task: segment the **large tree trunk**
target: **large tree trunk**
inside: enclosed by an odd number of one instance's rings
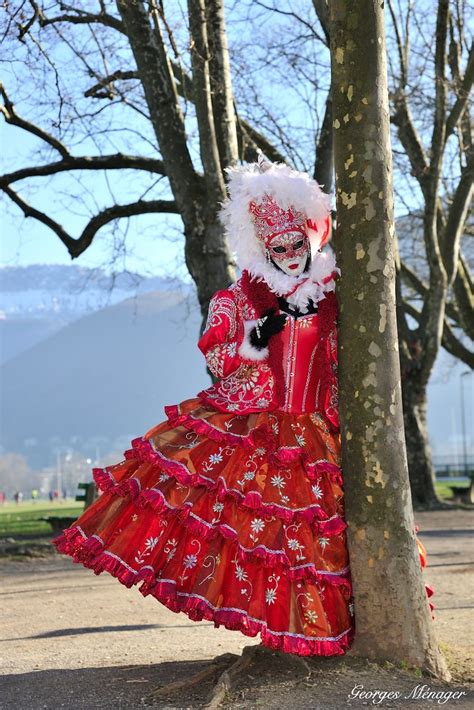
[[[435,473],[432,460],[427,424],[427,393],[425,388],[412,379],[404,378],[402,383],[404,421],[411,493],[415,509],[426,508],[435,508],[440,506],[441,502],[438,498],[435,489]]]
[[[350,559],[355,601],[356,636],[352,652],[373,659],[406,662],[444,679],[451,678],[436,641],[416,543],[405,443],[396,316],[392,173],[383,2],[366,0],[351,4],[343,0],[330,2],[330,28],[333,83],[333,117],[337,204],[336,249],[342,273],[338,289],[340,308],[340,405],[343,464]]]
[[[220,201],[225,198],[225,186],[219,159],[210,92],[209,58],[204,0],[190,4],[190,28],[193,35],[192,47],[193,83],[199,131],[201,160],[205,168],[205,176],[198,174],[194,167],[187,144],[184,120],[180,107],[173,73],[163,40],[158,11],[151,2],[151,17],[143,0],[117,0],[117,6],[123,21],[143,87],[151,119],[172,191],[184,224],[186,264],[195,283],[203,317],[207,314],[209,300],[217,289],[227,287],[235,278],[233,261],[217,216]]]

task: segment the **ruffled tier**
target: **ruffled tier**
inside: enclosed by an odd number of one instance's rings
[[[338,518],[340,523],[332,522],[329,527],[339,531],[345,528],[342,483],[339,454],[340,438],[330,432],[317,415],[293,415],[281,412],[264,412],[245,416],[218,412],[202,405],[199,399],[189,399],[179,405],[164,408],[169,418],[132,442],[132,449],[125,452],[126,459],[149,461],[161,471],[176,478],[181,484],[189,486],[202,486],[219,493],[220,498],[234,497],[240,507],[276,516],[287,522],[305,520],[309,523],[316,519],[320,523]],[[118,484],[130,476],[128,470],[121,470],[120,466],[103,469]]]
[[[119,553],[128,548],[128,540],[133,534],[133,546],[128,552],[147,548],[150,539],[155,540],[156,521],[167,528],[168,538],[173,525],[177,526],[177,533],[172,535],[173,540],[185,533],[207,542],[218,539],[221,544],[227,541],[232,542],[235,549],[234,557],[240,562],[263,562],[266,568],[273,572],[284,573],[291,581],[306,578],[344,585],[351,591],[346,539],[345,534],[335,529],[330,533],[317,534],[318,523],[309,524],[303,521],[290,525],[273,516],[262,513],[258,518],[254,513],[239,508],[232,497],[220,504],[217,497],[210,497],[206,488],[191,488],[177,484],[172,478],[162,482],[161,486],[139,492],[138,475],[117,485],[112,485],[109,479],[94,472],[99,489],[107,493],[80,518],[81,526],[93,531],[107,544],[112,543]],[[134,462],[138,471],[150,472],[150,464]],[[122,498],[122,503],[114,504],[113,497]],[[161,526],[156,533],[162,536]]]
[[[418,525],[415,525],[415,534],[421,567],[425,569],[427,565],[427,553],[425,548],[421,541],[417,535],[420,529]],[[433,620],[437,619],[434,613],[433,613],[436,608],[432,598],[435,592],[434,587],[428,583],[424,583],[425,591],[429,601],[429,606],[431,614]]]

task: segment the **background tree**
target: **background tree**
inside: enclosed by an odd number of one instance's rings
[[[25,457],[20,454],[7,452],[0,455],[0,491],[3,491],[11,501],[13,494],[17,491],[23,492],[24,500],[28,500],[30,495],[31,489],[37,485],[36,482],[32,482],[32,472]]]
[[[413,216],[415,228],[419,225],[422,236],[424,262],[418,271],[405,260],[398,261],[397,271],[398,319],[405,426],[412,495],[416,504],[432,506],[439,503],[434,488],[435,479],[427,432],[427,386],[441,344],[448,352],[474,368],[474,353],[469,350],[467,339],[474,338],[474,292],[468,264],[462,248],[463,237],[467,240],[467,223],[472,204],[474,173],[474,149],[468,99],[474,79],[474,45],[471,40],[465,71],[461,69],[460,59],[467,45],[463,30],[450,8],[449,0],[438,0],[434,45],[431,38],[426,45],[426,55],[432,62],[430,69],[434,75],[434,96],[426,96],[421,80],[416,91],[412,92],[409,67],[410,57],[410,26],[407,22],[404,36],[391,2],[389,6],[397,43],[399,67],[395,74],[392,92],[392,120],[405,153],[405,160],[422,196],[422,208],[419,214]],[[413,118],[415,114],[432,128],[427,149]],[[456,164],[455,175],[448,175],[445,165],[449,162]],[[407,20],[413,10],[410,4],[407,9]]]
[[[437,645],[423,582],[416,545],[404,437],[397,334],[395,290],[395,238],[391,153],[383,2],[366,0],[350,6],[343,0],[332,0],[330,7],[330,28],[333,83],[333,124],[338,212],[335,241],[342,273],[338,288],[340,304],[340,401],[342,446],[351,573],[354,585],[357,631],[353,651],[369,658],[408,662],[446,679],[450,675]]]

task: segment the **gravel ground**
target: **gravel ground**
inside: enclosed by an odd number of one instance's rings
[[[108,575],[94,576],[92,572],[55,553],[48,558],[19,560],[8,558],[0,560],[2,625],[1,643],[0,708],[137,708],[145,705],[161,708],[202,708],[213,683],[230,661],[227,655],[210,667],[211,659],[226,654],[241,654],[243,647],[258,644],[258,638],[249,639],[239,633],[215,628],[209,622],[191,622],[182,614],[174,614],[151,598],[143,598],[136,588],[128,590]],[[355,685],[362,684],[365,690],[403,691],[403,699],[386,699],[378,706],[424,708],[438,704],[406,697],[415,687],[425,684],[432,690],[441,686],[394,668],[383,668],[347,655],[341,659],[320,658],[310,672],[296,659],[290,669],[282,664],[281,654],[262,654],[263,658],[248,669],[235,693],[226,697],[225,708],[347,708],[373,704],[370,699],[347,699]],[[429,565],[424,575],[435,588],[436,626],[440,642],[444,645],[454,682],[442,690],[464,690],[460,699],[450,698],[443,706],[460,708],[474,708],[472,650],[474,594],[474,553],[472,538],[474,511],[457,510],[417,513],[415,518],[420,527],[420,538],[427,548]],[[155,692],[162,686],[187,679],[207,669],[211,671],[206,679],[199,675],[192,689],[170,691],[163,697]]]

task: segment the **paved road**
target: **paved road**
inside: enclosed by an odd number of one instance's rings
[[[171,612],[150,597],[144,599],[136,588],[128,590],[108,575],[97,576],[61,555],[47,559],[24,561],[0,561],[0,607],[2,611],[0,701],[0,708],[87,708],[138,707],[140,698],[151,688],[198,671],[211,657],[228,652],[239,654],[244,646],[259,641],[222,628],[217,630],[208,622],[189,622],[185,616]],[[416,515],[420,538],[427,548],[429,565],[424,577],[435,587],[436,627],[441,641],[468,651],[473,635],[474,581],[474,547],[472,543],[474,511],[443,511],[438,513],[421,513]]]

